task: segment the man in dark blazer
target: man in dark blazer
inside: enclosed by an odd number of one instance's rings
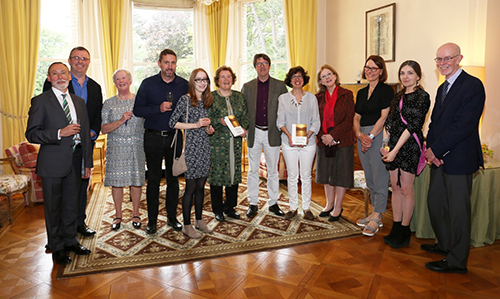
[[[284,82],[273,78],[269,74],[271,63],[270,57],[263,53],[254,55],[253,64],[259,77],[244,84],[241,90],[247,104],[249,119],[249,126],[247,136],[247,140],[249,164],[249,169],[247,177],[249,208],[246,214],[250,219],[257,214],[258,210],[259,177],[258,172],[262,150],[264,150],[265,157],[268,174],[267,183],[269,199],[269,210],[278,216],[284,216],[283,212],[280,208],[277,203],[279,196],[279,185],[278,164],[280,152],[281,140],[281,134],[277,127],[276,123],[278,107],[278,97],[282,94],[287,92]]]
[[[49,67],[48,80],[52,83],[52,88],[32,99],[27,127],[25,135],[29,142],[41,144],[37,161],[36,173],[42,178],[46,227],[48,239],[48,246],[52,251],[54,261],[58,264],[70,264],[71,258],[67,255],[67,251],[72,251],[80,255],[90,254],[90,250],[80,245],[76,237],[78,202],[78,192],[82,177],[89,178],[92,165],[92,152],[87,111],[83,100],[75,95],[68,92],[68,85],[70,81],[70,73],[68,67],[60,62],[55,62]]]
[[[438,89],[435,104],[432,112],[427,139],[426,159],[431,166],[431,175],[428,196],[428,207],[432,226],[438,242],[434,245],[422,244],[421,248],[426,251],[443,255],[445,259],[433,262],[426,263],[426,267],[433,271],[447,273],[466,273],[470,246],[471,224],[471,207],[470,196],[472,185],[472,176],[483,164],[483,159],[478,128],[485,101],[485,90],[481,81],[462,70],[459,64],[463,57],[460,52],[459,46],[452,43],[446,43],[439,48],[435,59],[439,72],[447,79]]]
[[[95,81],[86,75],[90,62],[90,52],[85,48],[80,46],[72,49],[68,58],[68,62],[71,67],[71,74],[69,87],[69,92],[78,96],[84,99],[88,113],[90,125],[90,134],[92,142],[92,148],[94,147],[95,141],[99,135],[101,124],[101,114],[103,97],[100,85]],[[78,222],[77,231],[82,235],[87,237],[95,235],[95,231],[85,224],[87,199],[87,191],[89,183],[89,178],[83,179],[80,189],[80,194],[78,212]],[[43,89],[45,92],[51,88],[50,82],[46,80]]]

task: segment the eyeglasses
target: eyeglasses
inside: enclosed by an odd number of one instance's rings
[[[459,56],[461,54],[457,54],[457,55],[451,57],[449,56],[443,57],[445,58],[437,57],[433,60],[438,63],[444,62],[446,63]]]
[[[375,67],[371,67],[365,66],[364,69],[366,72],[370,71],[374,72],[380,69],[381,68]]]
[[[328,73],[320,77],[321,79],[325,79],[333,76],[333,73],[329,72],[331,73]]]
[[[90,61],[90,58],[75,56],[71,56],[73,57],[69,57],[72,59],[78,61],[87,62],[85,61]]]
[[[270,64],[266,61],[262,62],[256,63],[256,66],[260,67],[261,66],[267,66]]]
[[[301,79],[302,77],[302,75],[295,75],[290,78],[294,79]]]
[[[208,78],[200,79],[202,78],[198,78],[193,80],[197,83],[207,83],[207,84],[209,83],[209,79]]]

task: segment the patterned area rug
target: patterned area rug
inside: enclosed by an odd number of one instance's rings
[[[203,218],[213,230],[213,234],[204,234],[201,239],[190,239],[181,232],[177,232],[166,225],[165,188],[163,183],[160,194],[160,213],[157,233],[151,236],[147,235],[144,230],[147,223],[147,210],[144,187],[140,209],[143,226],[138,230],[132,227],[132,204],[129,199],[129,192],[125,192],[123,207],[123,221],[120,229],[116,232],[111,230],[111,226],[115,212],[110,188],[104,186],[100,183],[96,184],[89,203],[87,224],[98,232],[95,238],[83,238],[80,243],[93,251],[89,256],[74,256],[73,263],[65,267],[60,277],[66,277],[93,274],[100,272],[172,264],[221,256],[266,250],[357,235],[361,234],[361,230],[343,218],[339,221],[331,223],[325,218],[317,218],[312,221],[304,219],[300,208],[298,216],[291,220],[286,220],[282,217],[278,217],[268,211],[266,182],[261,180],[259,188],[259,214],[250,220],[245,214],[248,207],[246,181],[239,185],[239,203],[235,210],[242,216],[239,220],[229,218],[224,222],[216,221],[212,212],[208,185],[206,185]],[[280,183],[280,194],[279,205],[285,212],[289,210],[287,188]],[[316,216],[322,208],[312,201],[311,210]],[[178,219],[182,223],[181,199],[179,200],[178,211]],[[183,195],[184,183],[180,181],[180,199]],[[192,217],[194,223],[194,207]]]

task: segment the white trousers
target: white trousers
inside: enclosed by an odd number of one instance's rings
[[[312,167],[316,151],[316,146],[296,147],[298,146],[291,147],[285,144],[282,144],[282,148],[283,154],[287,168],[287,175],[288,191],[290,206],[290,210],[295,211],[298,207],[298,188],[299,166],[300,168],[300,174],[302,190],[302,210],[309,210],[311,199],[312,188],[311,181],[311,177]]]
[[[280,146],[270,146],[268,140],[268,131],[265,131],[255,128],[255,135],[253,147],[248,147],[249,170],[247,177],[247,184],[248,200],[251,205],[258,205],[259,181],[259,176],[258,171],[259,169],[262,150],[264,151],[268,175],[267,182],[267,187],[269,199],[269,206],[276,204],[279,197],[279,182],[278,165],[280,150]]]

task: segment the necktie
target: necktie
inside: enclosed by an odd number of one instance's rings
[[[443,104],[444,100],[446,97],[448,90],[448,88],[450,84],[446,79],[444,83],[443,82],[443,87],[441,93],[441,105]]]
[[[62,95],[63,99],[63,109],[68,120],[71,124],[72,119],[68,103],[66,99],[66,97],[67,95],[63,93]]]

